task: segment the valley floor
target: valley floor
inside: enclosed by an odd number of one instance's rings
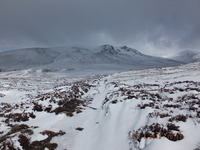
[[[187,65],[172,67],[130,71],[101,76],[75,77],[64,77],[48,76],[31,76],[20,74],[18,75],[14,72],[0,73],[0,149],[20,149],[30,150],[34,149],[42,150],[46,149],[69,150],[163,150],[196,150],[200,149],[200,139],[199,141],[200,130],[200,63],[187,64]]]

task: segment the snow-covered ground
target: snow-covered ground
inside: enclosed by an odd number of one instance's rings
[[[30,76],[22,71],[17,75],[15,71],[0,73],[0,149],[32,149],[83,150],[170,150],[194,150],[200,147],[200,142],[199,138],[200,132],[200,67],[200,63],[193,63],[185,65],[173,67],[130,71],[112,74],[104,76],[70,77],[61,77],[52,75],[46,76]]]

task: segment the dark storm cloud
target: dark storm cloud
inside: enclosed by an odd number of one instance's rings
[[[20,47],[41,46],[72,45],[76,45],[93,46],[108,43],[116,45],[128,45],[148,53],[158,55],[179,50],[192,49],[199,49],[200,44],[200,1],[198,0],[0,0],[0,47]]]

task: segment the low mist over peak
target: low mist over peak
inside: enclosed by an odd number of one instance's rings
[[[149,1],[145,0],[102,0],[98,1],[84,0],[67,1],[61,0],[28,0],[30,1],[19,0],[15,1],[1,0],[0,3],[0,50],[11,48],[34,47],[51,47],[59,45],[74,45],[82,47],[102,45],[102,44],[107,43],[118,46],[123,45],[129,45],[139,50],[143,53],[156,56],[166,56],[172,53],[181,51],[186,49],[199,50],[200,44],[200,20],[199,16],[200,12],[200,0],[170,0],[166,1],[162,0],[153,0]]]
[[[176,54],[172,57],[171,58],[175,60],[187,63],[198,62],[200,61],[200,52],[188,50],[184,51],[183,51]]]

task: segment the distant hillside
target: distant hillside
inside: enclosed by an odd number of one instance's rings
[[[46,72],[58,71],[74,73],[79,73],[100,74],[133,69],[142,69],[160,67],[175,66],[180,64],[180,62],[169,59],[159,57],[155,57],[143,54],[136,50],[126,46],[120,47],[116,47],[109,45],[103,45],[92,49],[88,49],[76,47],[41,48],[33,48],[2,52],[0,54],[0,68],[7,71],[29,69],[37,70],[40,69]]]
[[[190,51],[183,51],[179,53],[178,53],[173,57],[172,58],[172,59],[186,63],[199,62],[200,60],[200,52]]]

